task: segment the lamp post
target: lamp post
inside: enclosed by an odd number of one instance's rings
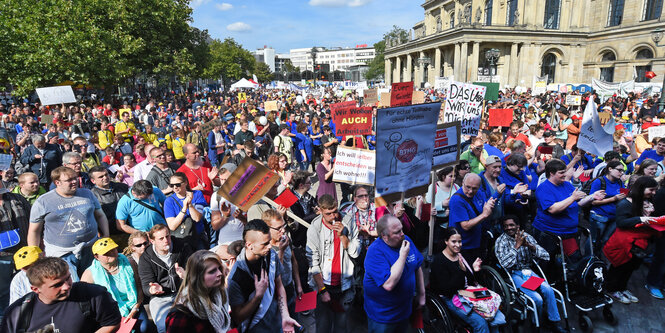
[[[488,62],[489,62],[490,66],[489,70],[490,78],[490,83],[494,82],[493,81],[493,76],[492,69],[499,57],[500,50],[495,48],[493,48],[485,51],[485,57]]]
[[[660,47],[659,42],[663,41],[662,40],[665,35],[665,30],[660,28],[659,29],[653,30],[651,33],[651,37],[657,47]],[[664,93],[665,87],[665,72],[663,75],[663,82],[661,86],[661,90],[659,99],[658,103],[659,107],[659,113],[663,111],[665,108],[665,97]]]
[[[421,79],[421,89],[424,84],[425,80],[426,67],[431,64],[431,58],[423,56],[423,57],[418,58],[417,60],[419,64],[422,69],[422,74],[423,72]]]

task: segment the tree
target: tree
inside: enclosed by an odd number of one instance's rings
[[[384,35],[382,40],[374,44],[375,53],[375,57],[369,62],[368,66],[368,70],[365,74],[365,78],[369,80],[376,80],[384,78],[385,72],[385,59],[384,54],[386,45],[385,40],[400,40],[404,41],[408,39],[408,35],[407,31],[401,28],[394,25],[392,29]]]
[[[208,67],[204,71],[204,78],[218,79],[221,77],[225,86],[232,81],[236,81],[240,79],[254,71],[255,59],[250,52],[246,50],[232,38],[227,38],[222,42],[218,40],[214,40],[209,44],[210,52]]]
[[[259,83],[272,81],[274,77],[273,73],[271,73],[270,67],[265,63],[257,61],[255,65],[254,73],[257,77]]]
[[[293,64],[290,59],[286,59],[283,66],[287,73],[299,72],[298,73],[300,72],[300,68],[293,65]]]

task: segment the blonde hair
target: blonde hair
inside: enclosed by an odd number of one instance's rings
[[[129,235],[127,247],[123,250],[123,254],[128,257],[134,252],[133,247],[133,240],[137,238],[143,237],[144,238],[145,238],[147,242],[149,239],[148,234],[145,232],[138,230]]]

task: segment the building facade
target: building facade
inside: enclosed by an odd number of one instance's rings
[[[462,82],[485,81],[499,82],[502,86],[531,86],[535,77],[548,76],[549,83],[589,83],[594,78],[610,82],[634,80],[641,82],[650,81],[644,75],[647,70],[665,76],[665,51],[652,41],[651,33],[656,29],[665,27],[663,20],[663,0],[427,0],[421,5],[424,10],[424,20],[415,24],[410,33],[409,40],[387,40],[385,55],[385,83],[414,81],[419,87],[426,82],[434,85],[436,77],[450,77]],[[665,46],[665,40],[659,44]]]
[[[316,65],[329,65],[330,71],[345,71],[354,66],[366,65],[375,57],[375,51],[373,47],[369,47],[365,44],[358,45],[354,48],[343,48],[339,47],[329,48],[316,47]],[[290,57],[294,66],[299,67],[301,71],[309,70],[313,70],[312,48],[290,49]]]
[[[264,46],[264,48],[255,50],[252,53],[256,60],[260,62],[266,63],[270,68],[271,72],[275,72],[276,70],[275,60],[276,56],[275,50],[273,48]]]

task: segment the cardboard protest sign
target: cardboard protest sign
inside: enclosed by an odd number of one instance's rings
[[[446,166],[457,164],[460,153],[460,135],[461,129],[460,122],[453,122],[451,123],[441,124],[437,126],[434,144],[433,159],[433,165],[432,169],[439,169]]]
[[[384,107],[390,107],[391,95],[391,93],[389,92],[383,92],[379,95],[381,96],[379,106]]]
[[[599,112],[598,114],[601,126],[605,126],[605,124],[607,124],[612,117],[612,113],[610,112]]]
[[[54,115],[42,115],[40,119],[40,123],[42,124],[46,124],[48,125],[53,123]]]
[[[449,86],[449,94],[445,102],[444,120],[446,122],[461,121],[461,135],[466,135],[477,136],[478,134],[482,112],[482,107],[486,88],[482,86],[458,82],[451,82]]]
[[[72,87],[67,85],[68,86],[59,86],[49,87],[35,88],[39,98],[42,105],[50,105],[66,103],[74,103],[77,101],[74,94]]]
[[[654,138],[661,138],[665,137],[665,126],[656,126],[652,127],[648,127],[648,138],[649,142],[652,142]]]
[[[545,94],[547,91],[547,87],[548,75],[547,75],[543,77],[537,77],[535,78],[532,90],[532,95],[536,95]]]
[[[368,150],[349,147],[340,146],[337,148],[333,178],[333,182],[340,182],[352,184],[361,184],[370,186],[374,186],[376,157],[375,151]]]
[[[264,106],[266,112],[273,111],[278,111],[278,102],[273,100],[274,101],[266,101]]]
[[[363,102],[364,105],[373,105],[377,103],[379,101],[377,89],[368,89],[363,91],[364,95]]]
[[[390,106],[393,107],[404,106],[412,104],[413,86],[413,82],[401,82],[397,83],[393,83],[392,88],[390,102]]]
[[[581,104],[581,100],[582,96],[580,95],[567,95],[566,98],[566,104],[570,105],[571,106],[580,106]]]
[[[376,164],[376,193],[389,202],[400,198],[402,193],[407,197],[426,192],[430,180],[437,119],[441,107],[441,103],[424,104],[384,109],[379,110],[377,116],[377,142],[376,149],[377,161],[382,161]]]
[[[509,126],[513,120],[513,109],[489,109],[489,126],[492,127],[505,126]]]
[[[412,104],[421,104],[425,102],[425,98],[424,91],[413,91],[412,100]]]
[[[279,175],[267,168],[261,163],[248,157],[246,157],[217,192],[221,196],[243,211],[246,211],[267,193],[280,179]]]
[[[615,128],[615,123],[612,118],[605,126],[601,125],[595,102],[589,101],[585,109],[579,135],[577,144],[578,148],[584,150],[589,153],[598,156],[604,156],[605,153],[613,149],[613,135]]]
[[[371,134],[372,128],[372,107],[356,107],[355,101],[350,101],[348,102],[336,103],[331,105],[331,110],[332,120],[335,126],[337,136],[342,136],[367,135]]]

